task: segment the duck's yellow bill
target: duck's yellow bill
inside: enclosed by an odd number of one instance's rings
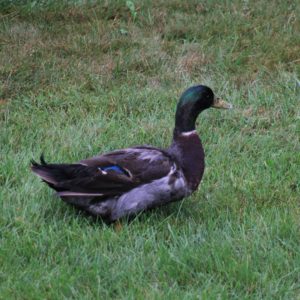
[[[232,104],[225,101],[219,98],[215,98],[212,107],[220,109],[231,109],[233,108]]]

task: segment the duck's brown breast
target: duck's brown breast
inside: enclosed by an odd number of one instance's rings
[[[202,178],[204,172],[205,166],[205,156],[203,147],[200,139],[196,131],[193,131],[189,133],[182,133],[175,136],[172,144],[169,150],[173,155],[175,155],[182,169],[188,185],[191,190],[195,191],[197,188]]]

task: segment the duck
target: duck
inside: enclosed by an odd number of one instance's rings
[[[123,218],[130,218],[150,209],[157,208],[182,199],[192,194],[197,190],[203,176],[205,167],[205,154],[201,140],[196,130],[196,120],[200,113],[209,108],[216,108],[227,109],[232,108],[231,104],[215,96],[211,88],[203,85],[195,85],[184,91],[178,102],[175,115],[175,123],[172,142],[168,148],[162,149],[150,145],[135,146],[102,154],[73,163],[47,163],[42,154],[39,163],[33,160],[31,162],[31,170],[51,188],[55,190],[57,195],[65,202],[93,216],[98,217],[108,223],[112,223]]]

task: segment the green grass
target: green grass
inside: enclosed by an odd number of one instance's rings
[[[0,299],[59,299],[64,298],[93,299],[300,299],[300,183],[299,20],[299,5],[294,1],[157,1],[89,1],[24,1],[0,1],[0,204]],[[81,214],[54,197],[52,192],[29,171],[29,161],[44,152],[47,160],[58,162],[71,162],[103,152],[138,144],[151,144],[165,148],[170,143],[177,99],[184,89],[195,83],[208,84],[220,96],[233,103],[236,108],[230,112],[210,110],[200,115],[198,127],[206,152],[206,172],[198,192],[182,202],[141,215],[131,223],[123,222],[121,227],[107,226]]]

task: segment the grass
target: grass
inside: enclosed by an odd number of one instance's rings
[[[294,1],[175,1],[79,1],[0,1],[0,141],[0,207],[0,299],[54,299],[67,298],[90,299],[300,299],[300,217],[299,194],[300,165],[299,38],[299,5]],[[71,162],[103,152],[138,144],[151,144],[165,148],[170,143],[175,106],[180,93],[186,88],[195,83],[208,84],[218,94],[234,104],[235,108],[232,112],[207,111],[200,116],[198,129],[205,147],[207,167],[203,181],[197,193],[182,202],[141,215],[129,224],[125,222],[115,227],[96,222],[54,198],[52,192],[29,171],[29,161],[44,152],[49,161]]]

